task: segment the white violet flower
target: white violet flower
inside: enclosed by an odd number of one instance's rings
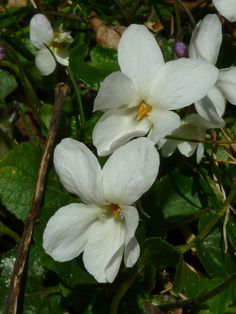
[[[74,203],[60,208],[48,222],[43,237],[43,247],[48,254],[58,261],[68,261],[83,253],[83,261],[86,269],[99,282],[112,282],[117,275],[123,255],[125,267],[132,267],[136,262],[140,253],[140,248],[135,236],[135,232],[139,221],[138,211],[133,205],[152,185],[157,175],[159,167],[159,155],[152,142],[146,138],[140,138],[132,141],[116,150],[109,158],[102,169],[93,153],[82,143],[68,137],[56,146],[54,156],[54,165],[62,183],[68,191],[77,195],[84,203]]]
[[[122,36],[118,46],[118,60],[121,70],[110,75],[104,80],[95,99],[94,110],[100,110],[105,112],[96,125],[93,134],[93,142],[97,149],[99,155],[107,155],[132,138],[147,135],[155,143],[157,143],[168,134],[169,134],[180,125],[180,119],[178,115],[171,110],[178,109],[189,105],[205,96],[208,90],[214,85],[218,75],[218,71],[215,67],[200,60],[192,60],[183,58],[165,63],[160,49],[155,39],[145,26],[133,24],[126,29]]]
[[[204,119],[213,120],[220,119],[225,111],[226,98],[231,104],[236,105],[236,67],[232,67],[225,69],[220,69],[218,79],[214,87],[208,91],[206,97],[194,103],[197,111]],[[189,58],[201,58],[214,65],[216,64],[222,40],[222,27],[218,17],[214,14],[209,14],[201,21],[200,21],[193,32],[189,47]]]
[[[219,11],[222,16],[223,16],[231,22],[235,22],[236,20],[236,0],[213,0],[213,3],[218,11]]]
[[[68,47],[73,41],[72,37],[70,36],[70,32],[54,32],[52,27],[48,19],[42,14],[37,14],[32,17],[30,24],[30,39],[34,46],[40,50],[37,52],[35,62],[37,67],[43,75],[48,75],[52,73],[55,69],[56,65],[56,61],[65,66],[69,66],[69,54]]]
[[[210,121],[203,119],[200,115],[196,114],[190,114],[181,121],[181,124],[170,136],[201,141],[205,141],[206,131],[211,128],[220,128],[224,127],[224,120],[222,119],[214,121]],[[171,156],[177,147],[182,155],[189,157],[193,155],[196,150],[196,157],[197,163],[200,163],[203,157],[204,153],[204,143],[187,141],[187,140],[168,139],[162,147],[161,151],[163,156],[167,157]]]

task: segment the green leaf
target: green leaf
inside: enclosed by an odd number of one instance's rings
[[[176,249],[165,241],[160,238],[150,238],[145,240],[141,247],[141,256],[139,260],[139,267],[148,266],[153,264],[158,266],[159,267],[166,266],[170,266],[174,267],[178,262],[181,255],[180,254]]]
[[[209,279],[202,274],[196,272],[187,264],[181,260],[177,268],[173,289],[176,294],[180,293],[184,295],[189,298],[194,298],[198,296],[202,293],[206,293],[220,285],[224,280],[224,278]],[[231,286],[215,296],[207,300],[203,303],[199,305],[198,310],[202,309],[209,310],[208,314],[209,313],[219,314],[227,313],[227,309],[231,306],[236,296],[236,283]],[[201,313],[197,311],[196,313]]]
[[[194,181],[193,177],[184,174],[178,170],[174,170],[173,172],[165,176],[156,182],[154,187],[155,193],[155,198],[156,198],[160,208],[161,208],[166,219],[170,222],[174,222],[176,223],[181,220],[185,217],[199,213],[201,209],[201,205],[198,194],[194,189]]]
[[[40,146],[32,143],[25,143],[18,146],[11,151],[0,163],[0,195],[2,202],[8,210],[18,218],[25,221],[30,208],[35,187],[36,180],[41,157],[41,150]]]
[[[38,253],[33,246],[31,248],[27,265],[27,274],[25,288],[25,297],[23,305],[23,313],[29,314],[38,313],[46,314],[55,313],[61,314],[64,312],[60,305],[61,294],[60,296],[60,287],[47,287],[43,286],[43,280],[45,273],[45,271],[42,266]],[[15,260],[16,252],[15,248],[14,250],[9,251],[1,256],[0,267],[1,276],[0,277],[1,292],[0,305],[0,314],[4,313],[5,302],[9,287],[11,274]]]
[[[84,44],[81,45],[77,46],[71,50],[70,55],[70,68],[77,80],[81,80],[88,85],[93,88],[97,90],[100,84],[105,78],[109,74],[119,69],[118,65],[116,61],[116,54],[113,49],[108,49],[100,47],[95,47],[91,52],[91,60],[85,64],[85,59],[87,55],[88,47]]]
[[[16,89],[17,85],[17,81],[16,81],[14,76],[8,72],[3,70],[0,70],[0,107],[2,107],[6,105],[5,100],[5,98],[9,95]]]
[[[216,278],[220,277],[224,278],[229,276],[236,271],[235,257],[234,257],[232,252],[223,253],[225,248],[223,239],[222,228],[216,228],[202,241],[197,246],[197,252],[198,256],[206,271],[212,278]],[[206,218],[207,217],[202,217],[201,220]]]

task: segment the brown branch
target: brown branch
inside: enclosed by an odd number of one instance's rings
[[[9,291],[6,304],[6,314],[17,314],[19,296],[21,285],[22,278],[28,254],[33,232],[35,224],[38,221],[40,209],[40,206],[43,194],[45,181],[49,162],[51,156],[53,151],[54,146],[60,119],[62,112],[62,108],[69,90],[68,86],[63,83],[58,83],[55,89],[55,94],[54,109],[51,120],[50,125],[48,136],[43,153],[40,165],[35,191],[30,211],[28,215],[28,218],[25,224],[23,234],[20,242],[14,267],[11,279]]]

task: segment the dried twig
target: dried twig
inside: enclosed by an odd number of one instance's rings
[[[58,128],[59,123],[62,112],[62,108],[69,90],[68,86],[63,83],[59,83],[55,89],[55,93],[54,110],[52,116],[47,140],[45,146],[40,165],[35,191],[27,221],[25,224],[23,234],[20,242],[16,259],[11,279],[9,291],[6,304],[6,314],[17,314],[19,295],[21,286],[21,282],[28,254],[34,228],[35,224],[39,218],[40,206],[43,194],[45,181],[49,162],[54,146]]]

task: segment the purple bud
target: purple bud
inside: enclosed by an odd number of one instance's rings
[[[0,45],[0,61],[4,60],[6,56],[6,51],[5,47]]]
[[[173,46],[173,49],[177,56],[177,57],[181,58],[182,57],[188,57],[188,49],[187,45],[186,45],[182,42],[180,41],[176,41]]]

